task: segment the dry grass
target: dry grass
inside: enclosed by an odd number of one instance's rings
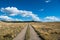
[[[15,37],[16,37],[19,32],[26,26],[26,23],[8,23],[0,22],[0,40],[11,40]]]
[[[45,40],[60,40],[60,23],[56,22],[58,23],[54,22],[56,23],[31,23],[33,26],[39,33]]]
[[[57,22],[53,23],[31,23],[31,24],[36,30],[39,34],[41,36],[46,40],[60,40],[60,23],[59,22],[55,23]],[[16,37],[19,32],[25,27],[27,23],[10,23],[0,22],[0,40],[11,40],[15,37]]]

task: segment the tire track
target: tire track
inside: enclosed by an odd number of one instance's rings
[[[30,29],[30,40],[42,40],[39,36],[38,34],[37,36],[37,34],[34,30],[31,25],[29,25]]]
[[[26,31],[28,26],[26,26],[15,38],[12,40],[24,40],[25,38]]]

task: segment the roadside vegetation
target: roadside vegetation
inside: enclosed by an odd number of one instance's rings
[[[21,32],[22,28],[23,30],[26,25],[26,23],[10,23],[0,22],[0,40],[11,40],[17,36],[17,35]]]
[[[60,40],[60,22],[56,22],[44,23],[40,22],[42,23],[36,22],[30,22],[30,23],[38,33],[40,36],[46,40]],[[0,40],[11,40],[17,36],[21,31],[23,28],[24,30],[24,26],[25,27],[27,23],[12,23],[4,22],[0,22]],[[30,36],[30,29],[29,26],[26,32],[25,40],[29,40]]]
[[[31,23],[33,27],[34,27],[41,37],[42,37],[46,40],[60,40],[60,23],[58,22],[54,22],[50,23]]]

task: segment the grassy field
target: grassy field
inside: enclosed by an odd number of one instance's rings
[[[21,31],[26,25],[26,23],[10,23],[0,22],[0,40],[11,40],[15,37],[16,37],[19,32],[21,32]]]
[[[46,40],[60,40],[60,23],[58,22],[51,22],[49,23],[31,23],[36,30],[39,34],[41,36]]]
[[[35,29],[39,34],[40,36],[46,40],[60,40],[60,22],[56,22],[44,23],[32,22],[29,23],[35,28]],[[11,40],[17,36],[18,33],[19,35],[19,31],[20,33],[23,28],[24,30],[24,27],[28,24],[26,23],[12,23],[0,22],[0,40]],[[26,34],[27,32],[26,37],[27,38],[29,38],[28,34],[29,36],[29,30],[28,28]]]

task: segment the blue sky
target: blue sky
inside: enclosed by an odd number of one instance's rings
[[[45,21],[43,22],[48,21],[60,21],[60,0],[0,0],[0,20],[3,20],[12,21],[10,20],[15,21],[28,21],[32,20],[37,21]]]

